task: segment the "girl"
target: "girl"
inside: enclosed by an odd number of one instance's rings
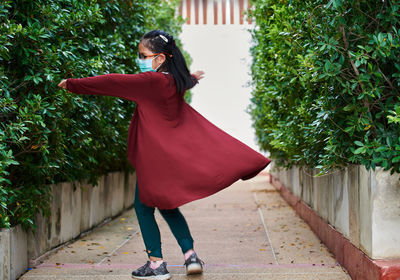
[[[139,54],[138,63],[141,73],[135,74],[109,74],[83,78],[71,78],[61,81],[59,86],[77,94],[109,95],[133,101],[137,104],[129,127],[127,157],[136,170],[137,178],[134,205],[143,239],[149,259],[146,264],[132,272],[132,277],[139,279],[170,279],[167,264],[162,257],[160,233],[154,217],[155,206],[167,222],[184,255],[187,274],[202,273],[204,262],[198,258],[193,246],[194,242],[185,219],[178,207],[186,203],[209,196],[229,186],[239,179],[247,180],[255,176],[269,164],[270,160],[214,125],[190,106],[183,98],[185,91],[193,87],[203,77],[204,72],[200,71],[190,74],[186,62],[173,37],[167,33],[159,30],[154,30],[147,33],[142,37],[138,46]]]

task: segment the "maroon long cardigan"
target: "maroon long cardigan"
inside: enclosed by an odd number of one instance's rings
[[[135,74],[109,74],[83,78],[73,78],[67,79],[67,90],[77,94],[114,96],[135,102],[137,104],[129,128],[127,156],[131,164],[135,167],[138,181],[140,199],[144,204],[161,209],[172,209],[189,202],[209,196],[229,186],[239,179],[247,180],[255,176],[272,161],[225,132],[206,119],[177,94],[174,80],[171,74],[163,72],[150,72]]]

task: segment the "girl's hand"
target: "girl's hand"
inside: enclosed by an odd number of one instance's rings
[[[197,80],[199,80],[203,78],[204,72],[205,71],[200,71],[202,70],[198,71],[197,71],[192,74],[193,75],[195,76]]]
[[[57,85],[60,87],[66,89],[67,88],[66,85],[66,79],[64,79]]]

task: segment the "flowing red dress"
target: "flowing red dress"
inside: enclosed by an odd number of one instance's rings
[[[173,77],[170,73],[149,71],[137,74],[109,74],[83,78],[67,78],[67,90],[77,94],[114,96],[135,102],[137,105],[130,123],[127,148],[127,156],[136,171],[139,194],[141,202],[149,206],[161,209],[172,209],[189,202],[209,196],[229,186],[239,179],[246,180],[255,176],[269,164],[271,160],[225,132],[206,119],[177,94]]]

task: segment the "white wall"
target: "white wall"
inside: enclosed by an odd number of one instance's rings
[[[250,103],[251,93],[250,87],[246,87],[247,82],[251,81],[250,70],[251,57],[249,51],[251,40],[251,36],[247,29],[252,25],[215,25],[211,24],[205,25],[196,25],[192,24],[183,26],[183,31],[181,35],[181,39],[184,45],[184,49],[189,52],[193,60],[191,67],[191,71],[201,70],[205,71],[205,76],[196,87],[192,89],[193,96],[191,105],[200,113],[218,127],[262,154],[267,154],[260,151],[255,139],[255,134],[250,115],[245,110]]]

